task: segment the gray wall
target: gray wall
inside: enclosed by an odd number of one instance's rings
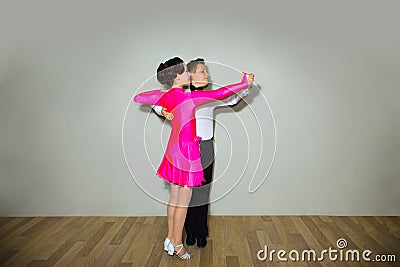
[[[0,13],[0,183],[0,216],[50,215],[164,215],[167,207],[142,191],[132,179],[125,162],[121,138],[124,117],[127,151],[138,151],[128,155],[127,161],[143,161],[142,167],[134,169],[141,179],[146,179],[161,200],[168,195],[167,187],[155,176],[149,160],[141,154],[144,141],[141,137],[146,120],[149,134],[146,138],[151,161],[157,167],[162,155],[161,148],[169,128],[145,107],[134,104],[127,106],[135,91],[153,89],[148,82],[148,87],[140,87],[155,71],[157,64],[176,54],[186,60],[200,56],[210,61],[222,63],[239,70],[255,72],[258,87],[249,96],[249,101],[230,110],[219,110],[217,116],[216,140],[218,151],[216,166],[218,181],[234,181],[243,173],[237,185],[225,196],[212,204],[211,214],[275,214],[400,215],[400,120],[400,75],[400,38],[398,12],[400,5],[398,1],[253,1],[234,3],[227,0],[218,2],[150,1],[115,1],[106,3],[95,1],[3,1]],[[277,150],[271,172],[258,191],[248,194],[249,183],[255,172],[259,181],[268,168],[273,147],[274,129],[266,100],[270,104],[276,123]],[[244,150],[250,162],[244,172],[240,160],[242,155]],[[243,129],[247,129],[249,146],[241,141]],[[261,121],[263,136],[259,136],[255,115]],[[258,169],[256,165],[260,151],[264,155]],[[228,80],[235,83],[239,78],[232,73]],[[214,80],[225,82],[222,77],[212,73]],[[265,145],[259,152],[261,139]],[[216,186],[214,194],[221,190]],[[230,135],[233,141],[227,142]]]

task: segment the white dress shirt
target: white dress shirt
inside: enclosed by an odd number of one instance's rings
[[[249,91],[248,89],[245,89],[223,99],[216,100],[211,102],[209,102],[196,108],[195,114],[196,122],[196,134],[204,140],[209,140],[213,138],[214,132],[214,108],[222,106],[234,105],[238,103],[241,99],[247,96]],[[153,105],[152,107],[157,114],[161,116],[162,106]],[[190,89],[186,89],[185,92],[190,92]]]

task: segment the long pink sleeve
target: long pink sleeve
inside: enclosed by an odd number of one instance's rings
[[[248,82],[247,75],[245,74],[242,79],[240,83],[228,85],[220,88],[216,90],[202,91],[195,91],[191,92],[191,95],[196,105],[196,106],[204,104],[213,101],[217,99],[221,99],[229,96],[236,92],[237,92],[244,89],[248,87]]]
[[[134,101],[138,103],[145,104],[157,105],[162,96],[166,93],[166,91],[156,90],[151,90],[153,91],[149,91],[138,94],[134,97]]]

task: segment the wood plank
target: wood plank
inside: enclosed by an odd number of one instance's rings
[[[310,230],[303,221],[301,216],[294,216],[291,218],[293,222],[298,230],[299,234],[301,234],[307,244],[310,249],[315,249],[315,250],[319,249],[323,249],[323,247],[318,241],[315,237]]]
[[[244,225],[245,225],[246,231],[257,231],[264,230],[264,222],[261,217],[262,216],[242,216],[242,220]]]
[[[150,224],[146,224],[142,223],[140,232],[137,235],[134,242],[132,243],[127,252],[123,257],[122,262],[129,262],[134,263],[138,266],[144,266],[149,259],[154,247],[158,247],[158,250],[162,250],[163,244],[163,240],[156,240],[156,236],[158,235],[158,231],[159,227]]]
[[[264,230],[269,237],[269,244],[283,244],[283,241],[280,236],[276,226],[272,219],[270,220],[264,220]],[[266,244],[264,243],[265,244],[260,244],[262,245]]]
[[[93,259],[89,257],[89,255],[96,245],[115,223],[111,222],[104,222],[101,226],[95,233],[85,244],[85,245],[76,255],[72,262],[73,265],[78,263],[80,264],[84,263],[88,266],[92,265],[94,263]]]
[[[239,262],[238,256],[226,256],[226,266],[233,267],[239,267],[241,266]]]
[[[64,226],[51,233],[48,240],[50,242],[46,243],[42,242],[41,247],[35,254],[35,259],[40,260],[47,260],[53,255],[52,259],[50,259],[50,262],[55,262],[59,257],[62,252],[58,251],[58,254],[56,253],[59,248],[70,239],[71,235],[75,235],[81,225],[88,221],[89,217],[71,217],[71,221]],[[70,241],[71,245],[72,247],[72,243]]]
[[[391,216],[392,217],[387,217],[383,220],[385,225],[387,226],[391,234],[392,234],[398,239],[400,239],[400,222],[399,217],[395,217]]]
[[[66,253],[55,263],[54,267],[71,266],[70,263],[76,256],[82,248],[86,245],[86,241],[77,241],[70,247],[72,248],[68,249]]]
[[[223,250],[225,255],[237,255],[238,248],[237,245],[238,239],[236,235],[229,226],[235,224],[233,223],[237,223],[235,216],[225,216],[224,219],[224,227],[222,228],[223,232],[224,239]],[[229,220],[230,224],[226,222]]]
[[[225,255],[225,242],[224,225],[226,224],[225,217],[226,216],[213,217],[212,215],[209,221],[210,231],[209,235],[210,235],[213,241],[213,261],[216,267],[217,266],[226,266],[226,263],[224,255]]]
[[[165,237],[165,233],[167,229],[167,220],[166,216],[157,216],[153,222],[153,225],[157,228],[156,233],[154,233],[155,236],[154,240],[155,244],[152,251],[150,256],[147,261],[146,266],[160,266],[160,262],[163,256],[163,255],[167,254],[163,249],[163,244]]]
[[[122,263],[122,259],[129,249],[132,244],[134,243],[137,236],[141,230],[141,225],[136,223],[136,219],[135,218],[135,223],[131,225],[131,226],[128,230],[128,231],[121,241],[116,252],[114,253],[107,263],[107,266],[118,266]]]
[[[106,222],[106,217],[91,217],[87,222],[85,227],[79,230],[79,234],[74,235],[68,240],[73,241],[85,241],[85,245],[76,253],[74,257],[70,262],[70,266],[75,266],[79,264],[84,261],[87,256],[96,244],[96,240],[97,241],[101,239],[101,233],[105,233],[114,223],[110,222]]]
[[[272,221],[277,233],[279,238],[282,242],[278,244],[288,243],[289,241],[289,233],[287,228],[284,224],[284,220],[277,216],[276,217],[272,217]]]
[[[322,232],[318,225],[313,221],[311,216],[301,216],[299,219],[306,225],[309,231],[322,247],[326,248],[329,247],[330,243],[323,233]]]
[[[42,234],[43,232],[47,231],[49,227],[50,227],[60,220],[61,217],[38,217],[42,219],[38,223],[27,229],[19,235],[26,237],[30,237],[33,238]]]
[[[105,226],[103,230],[104,231],[103,233],[101,229],[95,234],[102,238],[97,241],[93,238],[93,241],[95,245],[90,251],[88,255],[86,256],[84,261],[79,264],[86,265],[95,265],[99,263],[96,260],[101,257],[103,253],[106,249],[110,242],[115,236],[120,229],[122,227],[126,220],[126,218],[121,218],[118,220],[116,220],[112,222],[110,221],[105,222]]]
[[[213,252],[214,246],[213,241],[212,239],[208,239],[208,242],[206,247],[201,250],[200,257],[200,261],[199,266],[204,267],[214,266],[213,257]]]
[[[111,239],[110,245],[120,245],[123,239],[126,235],[129,230],[135,222],[137,218],[133,217],[128,217],[124,224],[120,229],[113,239],[112,241]]]
[[[102,266],[106,267],[107,266],[107,262],[111,259],[112,255],[116,252],[119,246],[117,245],[108,245],[104,251],[95,261],[93,265],[94,266],[98,267]]]
[[[252,254],[250,250],[246,236],[245,230],[246,228],[244,223],[243,222],[243,216],[237,216],[236,221],[236,223],[232,223],[231,227],[232,231],[236,235],[237,249],[236,254],[239,255],[239,262],[241,266],[251,266],[252,258]]]

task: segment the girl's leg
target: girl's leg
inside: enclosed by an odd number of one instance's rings
[[[174,215],[178,201],[178,191],[179,187],[171,183],[170,191],[170,195],[169,202],[167,208],[167,216],[168,228],[168,232],[167,237],[171,240],[174,234]]]
[[[178,190],[178,202],[174,212],[173,219],[173,235],[171,238],[171,243],[176,246],[177,245],[182,244],[182,240],[183,228],[187,212],[187,208],[191,198],[192,193],[192,189],[190,188],[184,187],[180,187]],[[183,249],[180,254],[184,254],[186,251]]]

